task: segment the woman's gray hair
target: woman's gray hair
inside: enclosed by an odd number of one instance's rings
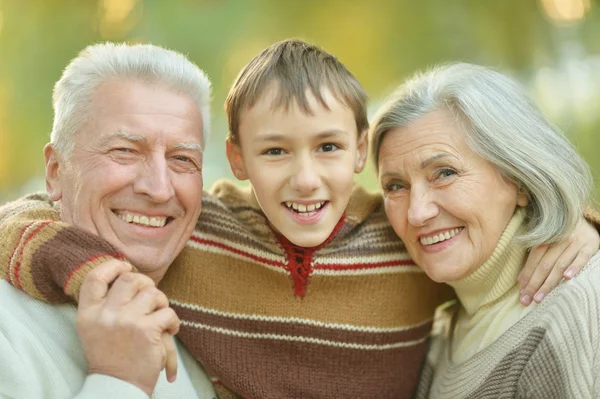
[[[71,155],[74,147],[74,136],[88,120],[92,111],[92,95],[99,85],[113,78],[123,78],[161,84],[170,89],[188,95],[197,105],[202,117],[203,131],[203,139],[206,144],[210,130],[210,116],[211,84],[204,72],[180,53],[153,45],[143,44],[128,45],[123,43],[119,44],[107,42],[88,46],[71,61],[54,87],[53,97],[54,119],[51,141],[57,151],[67,158]]]
[[[528,194],[528,233],[519,239],[528,247],[558,241],[570,234],[581,217],[590,197],[592,186],[592,180],[588,165],[576,152],[562,133],[548,121],[531,101],[518,83],[504,75],[486,67],[463,63],[458,63],[438,67],[416,75],[403,84],[384,103],[377,112],[371,125],[371,147],[376,170],[378,170],[380,146],[387,132],[392,129],[409,125],[429,113],[445,107],[453,112],[470,148],[496,166],[503,175]]]

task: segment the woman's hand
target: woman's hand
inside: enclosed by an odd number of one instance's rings
[[[520,300],[523,305],[527,306],[534,300],[539,303],[553,289],[558,285],[563,278],[570,279],[576,275],[599,249],[600,241],[600,236],[596,228],[583,219],[578,224],[574,232],[566,239],[551,245],[544,245],[533,248],[529,255],[525,266],[517,279],[521,295]]]

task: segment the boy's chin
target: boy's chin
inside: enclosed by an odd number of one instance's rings
[[[333,226],[329,229],[318,229],[321,231],[315,231],[311,229],[311,231],[298,231],[302,229],[300,227],[295,231],[283,232],[279,232],[288,240],[295,245],[301,247],[305,247],[309,248],[318,246],[324,243],[329,237],[335,226]]]

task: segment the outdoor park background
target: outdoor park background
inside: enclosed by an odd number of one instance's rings
[[[213,132],[205,154],[204,174],[206,188],[220,177],[232,177],[225,159],[224,138],[227,130],[222,105],[230,84],[243,66],[264,47],[287,37],[299,37],[316,43],[338,56],[364,85],[371,99],[371,115],[385,96],[399,83],[416,70],[446,61],[468,61],[496,67],[520,80],[549,117],[560,126],[591,165],[596,183],[595,199],[600,200],[600,92],[600,0],[289,0],[0,0],[0,204],[34,190],[44,190],[42,148],[47,141],[52,123],[51,94],[53,85],[70,59],[88,44],[106,40],[153,43],[180,51],[206,71],[214,84]],[[378,187],[371,168],[357,178],[370,189]]]

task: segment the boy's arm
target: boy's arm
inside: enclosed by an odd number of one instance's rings
[[[562,241],[549,245],[543,245],[532,249],[529,255],[525,266],[518,277],[519,287],[521,291],[521,303],[528,305],[534,300],[538,303],[561,282],[563,278],[570,279],[576,275],[588,262],[593,255],[598,251],[600,243],[600,213],[592,207],[588,207],[575,230],[569,237]]]
[[[56,303],[68,302],[70,298],[78,298],[80,287],[84,276],[98,264],[111,259],[125,259],[110,243],[95,235],[62,222],[58,211],[45,194],[32,194],[0,207],[0,277],[32,296],[47,302]]]

